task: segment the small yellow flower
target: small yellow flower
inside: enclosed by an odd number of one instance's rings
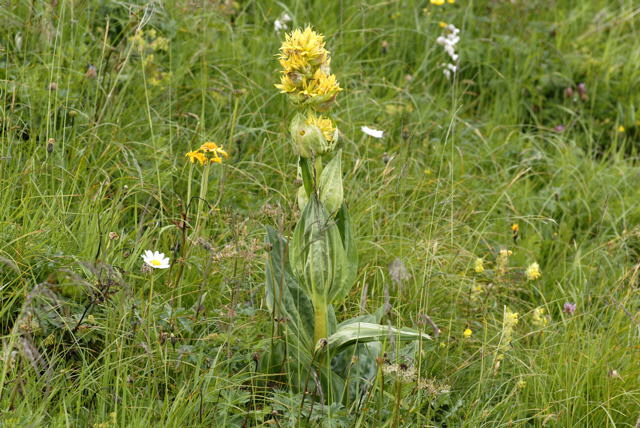
[[[464,338],[470,338],[473,333],[471,329],[467,328],[466,328],[463,333]]]
[[[204,165],[206,163],[207,159],[205,155],[199,151],[190,151],[185,154],[186,157],[188,157],[191,163],[195,163],[196,161],[200,163],[200,165]]]
[[[430,3],[434,5],[439,5],[437,6],[443,5],[445,4],[445,0],[430,0]]]
[[[342,91],[336,79],[335,74],[327,75],[323,70],[319,69],[315,72],[313,79],[305,79],[303,82],[303,89],[302,94],[310,96],[315,96],[324,95],[335,96],[338,92]]]
[[[218,145],[216,143],[212,142],[206,142],[201,145],[200,150],[204,151],[205,152],[214,152],[218,149]]]
[[[448,22],[440,21],[438,25],[439,25],[440,28],[446,28],[448,24],[446,23]]]
[[[301,86],[302,78],[296,77],[297,75],[293,73],[282,74],[280,84],[276,84],[275,87],[280,90],[281,93],[293,93],[301,89],[298,87]]]
[[[517,233],[519,230],[519,225],[517,223],[513,223],[515,224],[512,224],[511,228],[512,232]]]
[[[212,142],[207,142],[203,144],[202,144],[200,148],[200,150],[206,153],[211,153],[214,158],[220,158],[220,154],[226,158],[230,157],[229,156],[228,153],[224,150],[222,146],[218,146],[216,143]],[[217,161],[216,159],[216,162],[221,163]]]
[[[455,0],[448,0],[446,1],[450,4],[454,4],[455,2]]]
[[[541,275],[540,268],[539,270],[539,265],[536,261],[528,266],[525,272],[525,274],[528,280],[534,280],[538,279]]]
[[[222,157],[228,158],[229,156],[227,152],[220,146],[213,142],[205,142],[198,150],[186,152],[185,156],[191,161],[189,162],[194,163],[197,161],[200,165],[204,165],[208,163],[222,163]]]
[[[483,262],[483,258],[478,258],[475,260],[474,267],[474,271],[477,273],[483,273],[485,269],[484,270]]]
[[[625,127],[623,125],[619,125],[621,126],[618,126],[617,131],[620,133],[624,133],[625,131]]]

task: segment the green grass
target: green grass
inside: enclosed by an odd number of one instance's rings
[[[443,426],[494,426],[633,427],[640,414],[640,300],[639,296],[640,210],[638,151],[640,141],[640,11],[635,1],[463,1],[436,7],[425,1],[181,1],[127,3],[105,0],[7,1],[0,7],[0,388],[0,426]],[[436,386],[433,392],[382,374],[361,406],[314,406],[282,385],[266,384],[255,363],[271,341],[271,318],[264,302],[264,224],[269,224],[290,235],[296,220],[296,159],[286,133],[292,110],[273,86],[278,77],[277,52],[282,36],[275,34],[272,22],[287,10],[297,27],[311,24],[326,37],[334,72],[344,89],[333,112],[341,133],[345,190],[361,260],[356,286],[337,315],[341,318],[391,305],[382,323],[432,330],[422,317],[427,314],[442,331],[434,341],[388,352],[389,363],[405,363]],[[208,140],[224,144],[232,158],[211,168],[206,203],[187,201],[190,166],[183,155]],[[441,20],[461,28],[460,72],[449,82],[438,65],[448,60],[437,42]],[[145,249],[164,251],[172,258],[171,271],[143,272],[140,256]],[[497,369],[504,307],[520,314],[520,321]],[[411,276],[400,284],[392,280],[388,265],[399,257]],[[499,275],[494,263],[501,247],[512,250],[507,271]],[[187,209],[191,226],[198,216],[204,223],[197,236],[178,227]],[[385,130],[385,139],[373,140],[359,131],[362,124]],[[537,260],[543,277],[527,282],[523,270]],[[538,306],[547,309],[548,325],[535,325],[531,315]],[[131,39],[139,27],[148,36],[142,54]],[[202,168],[192,170],[192,196],[200,191]],[[169,42],[166,51],[153,44],[152,31]],[[565,301],[578,304],[574,315],[561,312]],[[485,273],[473,272],[477,257],[484,257]],[[588,95],[581,100],[576,87],[584,81]],[[517,243],[512,239],[512,223],[521,226]],[[87,76],[88,64],[96,66],[97,77]],[[474,331],[469,339],[461,335],[467,326]],[[574,97],[565,97],[566,87],[574,87]]]

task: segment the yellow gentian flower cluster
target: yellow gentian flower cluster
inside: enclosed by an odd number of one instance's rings
[[[283,93],[288,94],[294,105],[301,110],[292,122],[290,131],[294,141],[294,147],[298,155],[304,158],[310,158],[330,152],[335,146],[339,134],[332,120],[316,113],[329,110],[337,96],[338,92],[342,91],[336,78],[330,71],[330,53],[325,47],[324,36],[314,31],[309,26],[304,29],[297,29],[286,35],[280,49],[278,59],[282,68],[281,73],[280,83],[275,85]]]
[[[298,29],[287,35],[280,49],[279,62],[283,69],[280,84],[274,85],[283,93],[289,94],[294,102],[309,105],[320,111],[325,111],[330,107],[341,89],[334,75],[330,73],[330,55],[325,46],[324,37],[314,31],[309,26],[302,30]]]
[[[207,142],[202,144],[200,148],[194,151],[188,151],[185,155],[189,160],[192,163],[198,162],[201,166],[209,163],[222,163],[222,158],[228,158],[229,156],[227,152],[220,146],[213,142]]]

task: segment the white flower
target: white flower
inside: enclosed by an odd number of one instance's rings
[[[362,126],[361,128],[362,132],[363,132],[368,135],[375,138],[383,138],[384,132],[384,131],[373,129],[366,126]]]
[[[292,21],[291,17],[285,12],[279,18],[274,21],[274,29],[276,33],[280,33],[279,32],[284,30],[288,30],[288,23]]]
[[[460,30],[451,24],[447,25],[445,35],[441,36],[436,39],[436,43],[442,46],[444,50],[455,64],[440,64],[443,68],[443,72],[447,79],[450,79],[452,75],[457,72],[457,63],[460,56],[455,51],[456,46],[460,40],[459,34]]]
[[[453,35],[457,35],[460,31],[459,29],[452,24],[450,24],[446,27]]]
[[[163,254],[165,253],[156,252],[158,251],[153,252],[147,249],[142,257],[144,262],[151,267],[157,269],[166,269],[170,267],[169,263],[170,259]]]

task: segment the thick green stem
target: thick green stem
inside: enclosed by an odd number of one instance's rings
[[[310,196],[314,189],[315,188],[310,160],[308,158],[304,158],[300,157],[300,166],[302,174],[303,183],[307,196]]]
[[[328,323],[327,306],[325,302],[321,301],[314,300],[313,304],[314,308],[314,347],[320,339],[326,339],[328,336]]]
[[[315,159],[314,164],[314,172],[313,170],[314,177],[316,182],[318,182],[323,169],[323,165],[322,158],[321,156],[317,156]]]

